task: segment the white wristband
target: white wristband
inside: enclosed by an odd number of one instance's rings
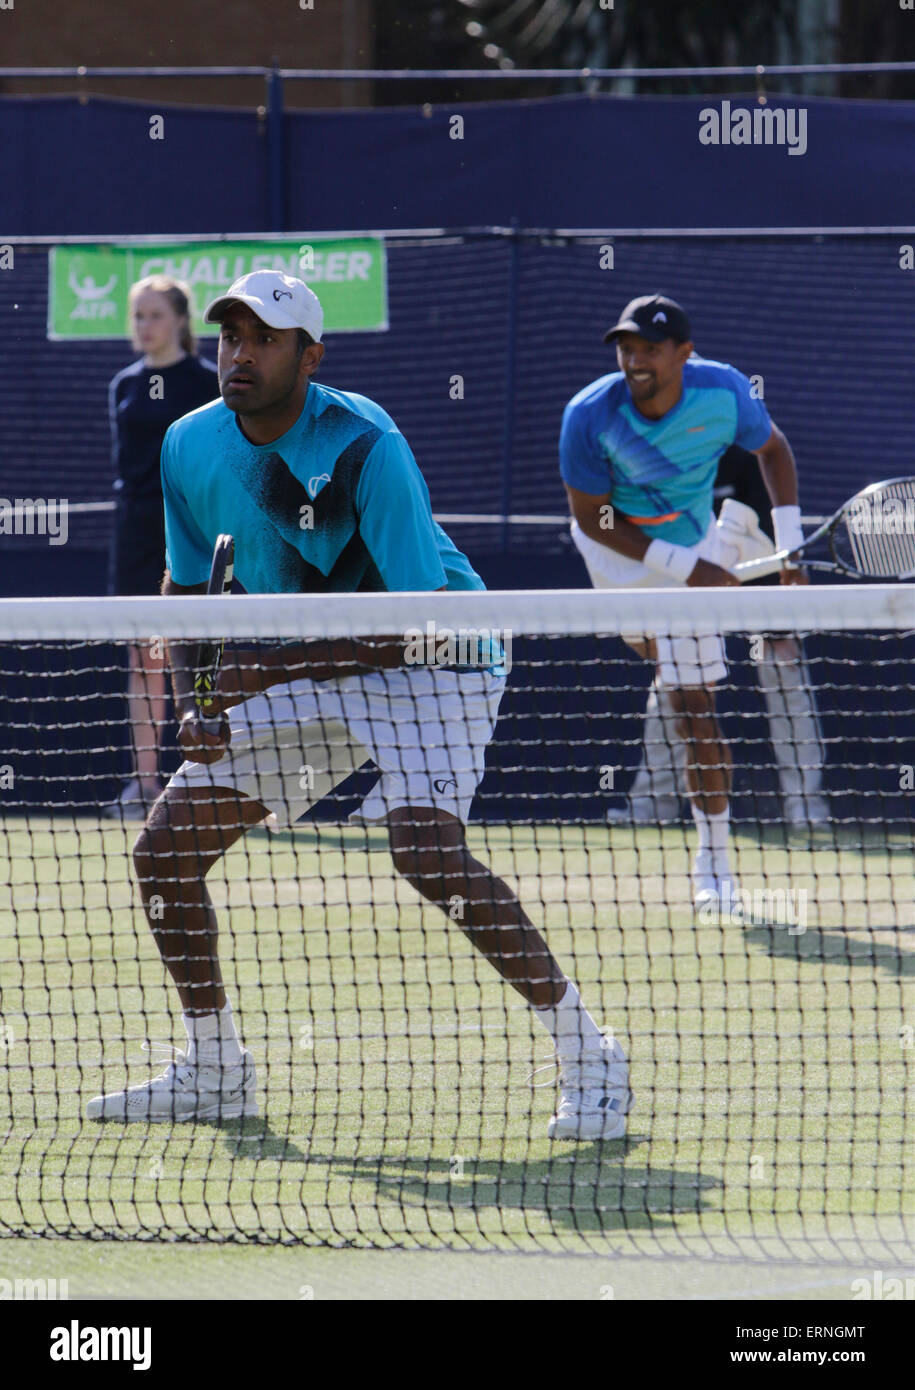
[[[693,572],[698,557],[690,549],[659,539],[653,539],[642,558],[642,563],[652,571],[685,583]]]
[[[800,547],[803,543],[804,537],[801,522],[801,508],[797,505],[785,505],[772,508],[771,513],[774,529],[776,550],[783,550],[792,551]]]

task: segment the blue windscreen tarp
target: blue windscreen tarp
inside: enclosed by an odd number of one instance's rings
[[[286,229],[331,230],[494,225],[637,228],[856,226],[903,226],[915,221],[915,103],[771,97],[764,109],[754,96],[709,99],[700,97],[626,98],[597,95],[426,108],[289,111],[282,122],[282,203]],[[0,232],[6,236],[284,230],[271,226],[270,123],[253,112],[89,98],[13,98],[0,99]],[[164,139],[150,139],[150,117],[164,117]],[[754,138],[754,121],[763,143],[734,144],[739,129]]]

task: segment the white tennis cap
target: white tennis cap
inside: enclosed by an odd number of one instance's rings
[[[275,328],[302,328],[316,341],[320,341],[323,331],[323,310],[317,296],[302,280],[278,272],[263,270],[249,273],[237,279],[226,292],[207,305],[203,317],[206,323],[219,323],[231,301],[239,301],[247,305],[268,325]]]

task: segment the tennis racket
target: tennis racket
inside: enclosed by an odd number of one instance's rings
[[[207,734],[219,734],[222,723],[222,715],[208,715],[214,700],[224,648],[224,641],[207,640],[199,643],[194,660],[194,694],[198,709],[200,725]],[[223,534],[216,539],[207,590],[207,595],[227,595],[231,591],[234,561],[234,541],[232,536]]]
[[[857,494],[794,550],[778,552],[771,556],[737,565],[732,572],[742,582],[758,578],[800,563],[807,568],[845,574],[860,580],[909,581],[915,579],[915,478],[905,477],[872,484]],[[826,538],[832,560],[809,559],[807,552]]]

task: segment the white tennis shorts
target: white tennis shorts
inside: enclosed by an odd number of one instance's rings
[[[351,820],[381,822],[393,808],[408,806],[438,807],[466,823],[475,791],[484,774],[485,750],[492,737],[506,680],[483,671],[457,673],[438,668],[426,667],[355,675],[338,681],[316,682],[307,679],[278,685],[228,711],[232,740],[225,756],[213,765],[183,762],[168,786],[233,788],[266,806],[281,827],[293,823],[370,758],[382,774]]]
[[[719,635],[656,637],[658,682],[669,688],[709,686],[725,678],[727,671],[724,639]],[[574,519],[571,526],[572,538],[586,565],[593,585],[597,588],[643,588],[686,587],[678,580],[652,571],[642,563],[616,552],[585,535]],[[734,557],[723,555],[720,531],[713,519],[703,539],[690,549],[696,556],[724,566],[731,564]],[[623,634],[625,640],[643,641],[654,634]]]

